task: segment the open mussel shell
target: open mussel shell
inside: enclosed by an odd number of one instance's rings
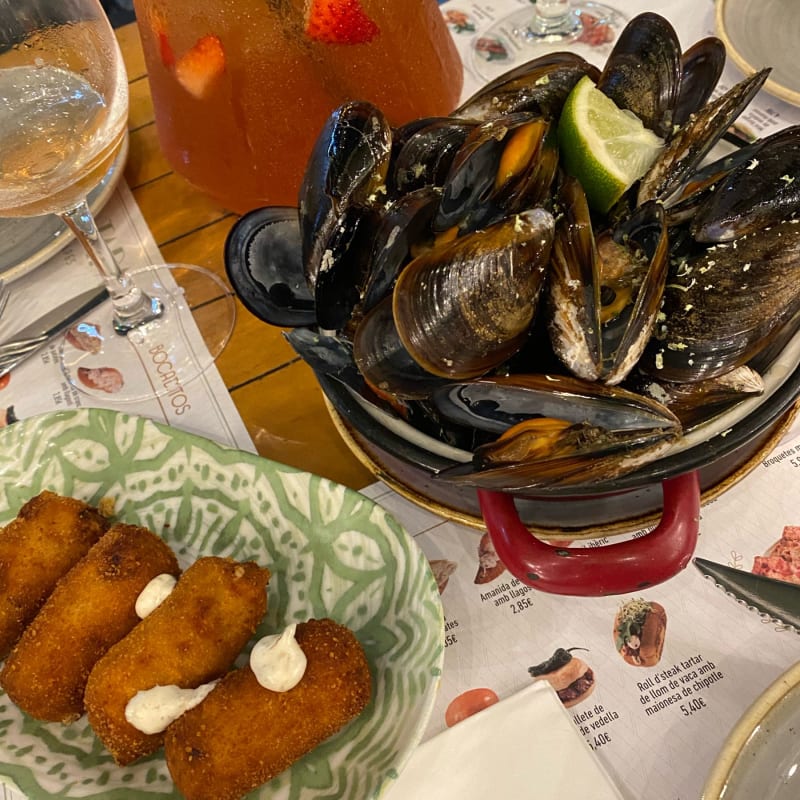
[[[771,69],[766,68],[744,79],[722,95],[698,111],[673,135],[639,184],[636,204],[641,205],[649,200],[659,201],[669,206],[671,200],[685,182],[696,170],[703,159],[747,106],[766,80]]]
[[[413,257],[417,251],[432,245],[434,236],[432,227],[441,197],[441,191],[430,185],[406,193],[388,206],[382,215],[373,241],[369,268],[361,302],[361,312],[367,312],[390,293],[398,276],[404,267]]]
[[[683,233],[684,229],[677,230],[676,226],[694,219],[700,208],[709,201],[710,197],[727,176],[739,166],[753,163],[762,144],[762,140],[756,140],[733,150],[712,161],[701,165],[670,199],[669,207],[666,211],[668,224],[673,230],[673,234]]]
[[[458,226],[463,231],[477,229],[491,224],[515,209],[508,209],[499,203],[498,193],[509,182],[520,178],[519,171],[526,172],[535,162],[550,125],[534,115],[526,113],[515,113],[479,124],[469,134],[453,159],[442,189],[442,195],[434,226],[438,232]]]
[[[655,327],[667,278],[669,263],[669,240],[663,207],[656,202],[648,202],[638,207],[613,233],[598,243],[603,358],[603,381],[609,384],[617,384],[628,375],[638,361],[648,342]]]
[[[392,193],[401,195],[423,187],[443,185],[453,160],[468,136],[478,123],[473,120],[464,120],[449,117],[430,119],[408,136],[392,159],[390,178],[390,185]],[[399,136],[396,130],[395,139]]]
[[[530,491],[545,488],[564,488],[617,479],[656,459],[668,450],[680,435],[672,429],[644,431],[610,431],[581,422],[564,427],[549,437],[544,437],[539,425],[522,422],[506,434],[508,439],[476,448],[472,464],[453,467],[437,474],[437,479],[474,487],[497,491]],[[529,448],[533,457],[529,460],[503,460],[508,457],[518,459]]]
[[[610,430],[642,430],[661,429],[680,430],[680,423],[674,414],[660,402],[619,387],[612,387],[567,376],[535,374],[516,374],[507,376],[495,376],[461,382],[449,382],[433,392],[432,402],[441,414],[456,423],[492,433],[499,434],[527,419],[544,417],[560,419],[575,423],[585,422]]]
[[[786,325],[792,325],[800,308],[800,223],[789,220],[753,234],[738,238],[732,243],[712,246],[699,256],[680,265],[676,274],[669,277],[657,330],[639,364],[642,369],[661,380],[680,382],[701,380],[721,375],[738,366],[745,364],[770,345],[773,337],[781,334]]]
[[[620,107],[633,112],[645,126],[663,138],[669,138],[673,129],[673,113],[679,93],[681,70],[681,50],[679,40],[672,25],[663,17],[654,13],[643,13],[631,20],[621,32],[597,82],[597,87]]]
[[[377,207],[352,204],[346,207],[329,233],[325,254],[313,284],[317,323],[321,329],[328,331],[340,331],[347,325],[356,306],[361,301],[362,291],[372,269],[371,257],[376,233],[380,225],[381,213]]]
[[[392,295],[394,319],[400,339],[415,361],[427,371],[443,377],[456,379],[476,377],[499,365],[520,348],[528,333],[544,281],[553,238],[554,222],[552,215],[543,209],[533,209],[504,220],[486,229],[462,236],[417,257],[401,272]]]
[[[428,372],[413,359],[405,347],[398,334],[393,315],[391,297],[387,297],[363,317],[356,328],[353,343],[353,355],[359,370],[368,385],[381,396],[404,400],[425,399],[438,387],[444,384],[445,380]]]
[[[272,325],[283,327],[307,326],[316,324],[315,300],[306,283],[301,256],[300,233],[297,209],[286,207],[267,207],[247,213],[235,223],[226,240],[224,250],[227,275],[237,295],[248,310],[258,318]]]
[[[575,178],[565,177],[560,188],[559,203],[564,212],[559,219],[554,245],[547,296],[549,334],[554,351],[571,372],[581,378],[613,384],[621,382],[638,361],[654,329],[668,272],[668,237],[663,208],[655,202],[643,204],[613,232],[595,237],[584,192]]]
[[[364,391],[366,384],[354,361],[352,342],[341,337],[321,332],[314,328],[298,327],[284,333],[284,337],[303,360],[318,374],[324,374],[336,379],[360,393]]]
[[[676,416],[659,402],[623,389],[563,376],[528,374],[496,377],[450,384],[434,392],[432,402],[443,416],[457,423],[500,434],[496,441],[476,447],[472,463],[448,469],[439,474],[440,479],[488,489],[514,490],[573,485],[597,478],[612,479],[655,458],[681,435],[681,426]]]
[[[696,240],[704,242],[726,242],[769,226],[800,212],[800,126],[793,126],[772,135],[761,141],[752,158],[731,170],[697,212],[691,222],[691,229]]]
[[[741,366],[715,378],[689,383],[678,383],[658,380],[651,376],[638,372],[627,379],[625,384],[626,388],[660,402],[677,416],[685,433],[701,425],[750,396],[756,396],[764,393],[764,383],[761,375],[749,366]]]
[[[522,111],[530,112],[553,119],[558,117],[569,93],[584,74],[596,81],[600,71],[577,54],[565,51],[550,53],[529,61],[501,75],[480,89],[452,113],[454,117],[487,120]]]

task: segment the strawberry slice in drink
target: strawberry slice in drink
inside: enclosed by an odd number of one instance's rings
[[[179,57],[175,63],[175,74],[177,79],[183,87],[195,97],[199,99],[205,96],[211,85],[225,71],[225,55],[221,42],[217,36],[209,34],[202,37],[187,51]]]
[[[165,67],[170,68],[174,67],[176,61],[174,52],[166,33],[163,31],[159,31],[157,35],[161,60]]]
[[[328,44],[341,44],[350,45],[367,43],[376,37],[379,32],[378,26],[364,11],[359,0],[309,0],[306,7],[306,35],[311,39]]]

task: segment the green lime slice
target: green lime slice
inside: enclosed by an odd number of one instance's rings
[[[621,109],[597,88],[588,76],[584,76],[575,86],[566,100],[558,126],[558,139],[562,162],[567,172],[579,179],[586,193],[590,207],[599,212],[607,212],[629,187],[647,171],[663,147],[663,140],[644,126],[639,118],[629,111]]]

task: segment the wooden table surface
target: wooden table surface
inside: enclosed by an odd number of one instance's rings
[[[277,328],[265,324],[249,313],[237,299],[237,323],[231,340],[216,364],[260,455],[327,477],[358,490],[375,480],[368,470],[356,459],[340,437],[329,416],[321,392],[310,369],[296,355]],[[238,217],[201,193],[170,168],[159,147],[145,62],[135,22],[116,30],[126,64],[130,86],[130,151],[124,175],[166,261],[202,265],[226,279],[223,254],[225,238]]]

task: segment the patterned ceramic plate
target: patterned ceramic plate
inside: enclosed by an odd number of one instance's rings
[[[399,773],[426,726],[439,682],[443,657],[443,612],[434,578],[420,549],[388,513],[362,495],[330,481],[136,417],[106,410],[82,409],[24,420],[0,431],[0,522],[7,522],[27,499],[45,488],[97,503],[102,497],[113,497],[120,520],[146,525],[166,538],[184,567],[203,554],[256,560],[270,568],[269,610],[259,635],[306,618],[328,616],[352,628],[365,649],[373,674],[373,701],[359,718],[252,796],[298,800],[339,797],[351,800],[378,797]],[[116,767],[84,719],[70,726],[40,723],[22,714],[0,693],[0,782],[12,782],[30,798],[101,798],[119,800],[178,798],[160,754],[125,768]]]

